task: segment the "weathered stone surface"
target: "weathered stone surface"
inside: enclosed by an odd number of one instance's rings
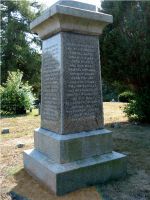
[[[99,40],[97,36],[92,36],[76,34],[68,33],[62,33],[63,42],[64,46],[63,51],[63,70],[64,74],[63,89],[64,114],[63,115],[64,119],[63,124],[64,125],[63,130],[64,133],[67,133],[99,129],[104,127],[103,122],[102,99],[102,93],[100,84],[101,80],[100,64],[99,55]]]
[[[58,163],[65,163],[83,159],[91,157],[96,155],[100,155],[112,152],[112,136],[111,131],[104,129],[92,131],[76,133],[72,134],[62,135],[43,129],[39,128],[41,129],[36,129],[34,135],[34,140],[35,148],[46,155],[47,156],[52,160]]]
[[[61,126],[62,120],[61,113],[62,115],[61,107],[62,101],[61,103],[62,93],[62,88],[61,90],[62,82],[62,74],[61,69],[62,71],[61,52],[61,34],[57,34],[57,35],[53,37],[43,41],[43,46],[42,67],[42,85],[41,106],[41,127],[46,128],[56,132],[61,132]]]
[[[57,5],[62,5],[72,7],[86,10],[93,11],[97,11],[97,6],[95,5],[90,4],[86,3],[84,3],[72,0],[64,0],[66,1],[62,0],[60,0],[56,2],[53,6],[53,7]]]
[[[42,83],[42,93],[41,116],[41,127],[58,133],[63,134],[92,130],[103,128],[102,94],[100,82],[101,82],[100,62],[99,57],[99,40],[97,36],[79,35],[81,34],[67,33],[63,32],[56,35],[48,39],[43,41]]]
[[[93,35],[99,35],[103,32],[102,31],[107,24],[112,23],[113,19],[112,15],[110,15],[99,12],[93,11],[97,9],[96,8],[95,6],[83,3],[76,2],[72,2],[68,3],[69,1],[67,2],[61,1],[61,3],[58,2],[45,11],[43,14],[33,21],[30,25],[31,30],[35,33],[39,33],[37,34],[42,38],[40,39],[45,39],[59,32],[66,31],[67,31],[84,34]],[[69,6],[69,4],[73,4],[73,6]]]
[[[42,16],[39,17],[31,23],[31,27],[32,31],[37,33],[43,40],[42,78],[41,125],[41,129],[35,130],[34,141],[35,149],[24,152],[24,166],[28,173],[41,182],[57,195],[61,195],[77,189],[81,187],[85,187],[92,184],[102,183],[110,179],[118,178],[126,174],[126,156],[112,151],[112,141],[111,132],[104,129],[102,102],[101,75],[99,49],[99,40],[98,36],[102,33],[103,28],[112,21],[112,16],[98,12],[95,6],[77,2],[61,0],[53,6],[45,11]]]
[[[99,183],[103,183],[108,180],[116,179],[126,174],[126,158],[124,155],[114,152],[99,156],[97,156],[86,159],[73,162],[64,164],[59,164],[54,162],[47,157],[43,154],[38,151],[34,150],[28,150],[24,152],[24,166],[28,173],[38,180],[43,184],[48,187],[48,189],[58,195],[62,195],[77,189]]]

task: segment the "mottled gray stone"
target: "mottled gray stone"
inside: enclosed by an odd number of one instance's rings
[[[99,40],[98,36],[107,24],[112,22],[112,16],[98,12],[95,6],[77,2],[61,0],[47,10],[39,17],[31,23],[31,28],[33,32],[37,33],[43,41],[42,69],[41,116],[41,128],[36,130],[34,136],[34,150],[29,150],[24,152],[24,166],[28,173],[41,182],[57,195],[62,195],[76,189],[90,185],[104,182],[110,179],[118,178],[126,174],[126,156],[112,151],[112,139],[111,132],[104,129],[102,101],[101,74],[100,63]]]
[[[41,127],[61,134],[65,134],[77,132],[84,131],[99,129],[104,127],[103,119],[102,102],[102,91],[100,83],[101,81],[100,62],[99,55],[99,40],[97,36],[93,36],[83,35],[72,33],[67,33],[63,32],[43,41],[42,81],[42,92],[41,115]]]
[[[62,135],[46,130],[39,128],[41,129],[36,129],[34,135],[34,140],[35,148],[46,155],[52,160],[58,163],[65,163],[83,159],[91,157],[96,155],[100,155],[112,152],[112,136],[111,131],[106,130],[106,129],[83,132],[72,134]]]
[[[63,131],[68,133],[69,132],[77,132],[87,130],[85,131],[98,129],[104,127],[103,121],[102,100],[102,91],[100,83],[101,81],[100,63],[99,54],[99,38],[96,36],[92,36],[76,34],[68,33],[62,33],[63,42],[64,46],[63,51],[63,67],[64,75],[63,88],[64,112],[63,119],[64,117],[63,125],[64,123]]]
[[[42,52],[43,50],[42,61],[42,72],[41,76],[42,81],[41,102],[41,127],[48,129],[52,131],[61,133],[62,119],[62,112],[61,108],[62,100],[61,102],[62,94],[62,88],[61,90],[62,84],[62,65],[61,58],[62,60],[61,53],[61,44],[62,46],[61,38],[61,34],[58,34],[48,39],[43,41]]]
[[[43,184],[48,187],[48,189],[58,195],[62,195],[77,189],[99,183],[103,183],[107,181],[107,180],[116,179],[125,175],[126,173],[126,156],[115,152],[110,153],[98,156],[95,156],[90,158],[69,163],[61,164],[56,163],[51,160],[43,154],[36,150],[28,150],[24,152],[24,166],[28,173],[38,180]]]
[[[86,3],[76,1],[72,0],[60,0],[58,1],[52,6],[61,5],[72,7],[86,10],[97,11],[97,9],[96,5],[94,5]]]
[[[107,24],[112,23],[113,19],[112,15],[110,15],[103,13],[89,10],[90,8],[88,4],[80,3],[80,5],[82,4],[79,9],[79,3],[77,2],[73,2],[74,6],[72,7],[68,5],[68,6],[57,3],[48,9],[40,16],[33,21],[30,25],[31,30],[35,33],[38,33],[41,39],[45,39],[61,31],[68,31],[78,33],[94,35],[99,35],[103,32],[102,31]],[[90,7],[93,9],[93,6]]]

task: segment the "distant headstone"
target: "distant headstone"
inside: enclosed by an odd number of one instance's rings
[[[42,61],[41,118],[41,128],[35,130],[34,137],[34,149],[28,150],[24,152],[24,167],[28,172],[57,195],[61,195],[85,186],[104,182],[110,179],[117,178],[126,174],[126,156],[122,154],[112,151],[112,133],[104,128],[101,80],[101,75],[99,45],[99,36],[106,25],[112,22],[112,16],[97,11],[96,6],[75,1],[65,1],[61,0],[48,9],[39,17],[31,23],[31,27],[32,31],[38,34],[42,40],[43,53],[42,57]]]
[[[9,134],[10,132],[9,133],[9,128],[3,128],[1,132],[3,134]]]
[[[115,99],[112,99],[111,102],[116,102]]]
[[[117,123],[112,123],[111,126],[113,128],[120,128],[121,127],[120,123],[116,122]]]
[[[16,146],[18,148],[23,148],[25,145],[25,143],[19,142],[18,142]]]

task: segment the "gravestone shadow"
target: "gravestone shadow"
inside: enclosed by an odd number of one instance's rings
[[[16,181],[16,185],[12,190],[11,192],[14,192],[19,195],[30,200],[78,200],[101,200],[97,191],[95,187],[84,188],[71,193],[65,195],[60,197],[55,195],[46,188],[41,185],[35,180],[23,169],[22,169],[14,175],[15,181]]]

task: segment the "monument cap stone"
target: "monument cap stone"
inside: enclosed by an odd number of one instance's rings
[[[61,31],[69,31],[79,33],[94,35],[99,35],[101,34],[104,27],[108,24],[113,22],[113,18],[112,15],[110,15],[100,12],[97,11],[97,7],[94,5],[92,5],[75,1],[63,1],[61,0],[57,2],[52,6],[45,11],[44,10],[43,14],[33,21],[30,25],[31,30],[39,35],[41,39],[44,39]]]
[[[53,6],[58,5],[62,5],[72,7],[86,10],[93,11],[97,11],[97,6],[93,4],[85,3],[75,0],[60,0],[56,2]]]

